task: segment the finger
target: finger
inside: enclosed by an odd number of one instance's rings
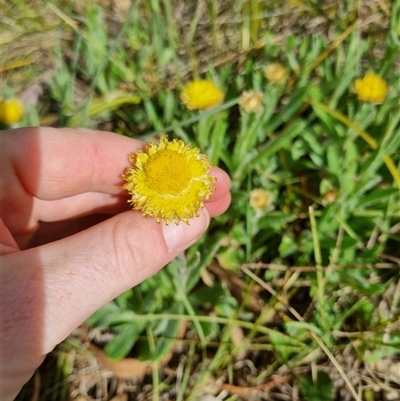
[[[18,246],[15,239],[11,233],[6,225],[4,224],[3,219],[0,218],[0,255],[3,255],[9,253],[14,252],[18,250]]]
[[[44,200],[55,200],[73,196],[87,192],[99,192],[117,195],[121,195],[125,192],[121,188],[123,182],[121,176],[129,164],[127,155],[142,149],[145,143],[134,139],[108,132],[79,129],[55,129],[47,127],[38,127],[36,128],[22,129],[11,131],[3,135],[3,145],[7,150],[7,157],[10,157],[25,190],[34,196]],[[221,174],[222,179],[226,180],[226,175]],[[24,142],[24,146],[19,145]]]
[[[226,172],[221,169],[217,167],[212,167],[212,168],[210,172],[211,175],[216,178],[216,182],[214,184],[216,189],[209,201],[205,201],[208,202],[214,202],[219,200],[223,198],[229,192],[231,184],[230,178]]]
[[[66,220],[54,222],[41,222],[38,227],[38,229],[32,232],[27,232],[15,235],[14,237],[20,249],[23,250],[42,245],[62,239],[75,234],[91,227],[110,218],[112,216],[108,214],[90,214],[90,215],[82,217],[78,219]]]
[[[47,222],[41,221],[35,230],[15,235],[15,240],[12,238],[13,250],[18,249],[26,249],[38,246],[64,238],[86,229],[107,219],[112,215],[131,208],[126,202],[125,198],[123,205],[117,208],[99,210],[92,214],[84,215],[80,214],[78,219],[62,220],[61,222],[58,215],[57,219],[57,213],[54,213],[54,220],[49,219]],[[223,213],[228,209],[231,199],[229,191],[223,198],[213,202],[207,202],[205,205],[210,217],[215,217]],[[6,250],[2,253],[7,253]]]
[[[155,273],[162,267],[195,241],[205,230],[209,223],[209,214],[203,210],[198,218],[192,220],[190,225],[184,224],[158,225],[151,219],[143,219],[137,212],[128,211],[73,236],[33,249],[3,256],[3,286],[2,301],[3,311],[3,338],[12,338],[4,349],[16,358],[25,358],[33,353],[40,355],[47,353],[95,311],[121,293],[134,286]],[[28,331],[29,341],[25,340]]]
[[[29,229],[21,233],[14,235],[21,250],[25,249],[57,240],[76,233],[93,225],[107,218],[104,214],[116,214],[131,208],[128,204],[126,196],[120,196],[97,193],[84,193],[69,198],[52,201],[45,201],[35,198],[33,209],[33,222],[29,225]],[[213,168],[212,174],[217,177],[216,191],[211,200],[206,201],[205,205],[211,217],[215,217],[225,212],[229,206],[231,198],[229,191],[230,181],[226,173],[217,168]]]
[[[3,143],[20,180],[27,192],[36,197],[47,200],[61,199],[86,192],[100,192],[112,194],[121,194],[122,174],[128,165],[128,154],[136,151],[145,146],[143,142],[108,132],[96,131],[84,129],[57,129],[46,127],[38,127],[10,131],[3,135]]]
[[[32,217],[36,222],[53,222],[62,220],[75,219],[91,214],[98,213],[115,213],[130,209],[130,207],[127,201],[127,196],[123,196],[113,195],[96,192],[89,192],[76,195],[72,197],[49,201],[34,198]]]
[[[62,199],[49,201],[36,198],[34,199],[33,210],[31,217],[32,221],[29,225],[31,231],[37,228],[38,222],[51,222],[81,217],[94,213],[101,213],[121,211],[130,208],[127,202],[128,197],[123,195],[119,196],[95,192],[89,192]],[[211,204],[225,197],[229,191],[230,185],[230,178],[224,171],[214,166],[211,173],[217,180],[215,184],[216,189],[210,200],[206,200],[206,204]],[[213,209],[218,209],[218,207],[213,207]]]
[[[228,209],[231,202],[231,196],[230,192],[227,192],[224,197],[214,202],[206,203],[206,207],[210,216],[210,217],[214,217],[218,216],[222,214]]]
[[[15,239],[19,245],[14,248],[26,249],[58,240],[77,233],[107,219],[111,216],[131,208],[126,201],[126,197],[120,197],[110,196],[109,207],[103,207],[95,208],[94,205],[89,207],[86,201],[86,197],[93,194],[82,194],[75,197],[83,200],[83,205],[77,209],[77,214],[74,213],[76,204],[71,208],[67,207],[59,208],[58,203],[63,203],[63,200],[59,201],[42,201],[47,207],[47,220],[42,219],[37,224],[34,230],[15,235]],[[205,205],[210,217],[215,217],[223,213],[228,209],[231,199],[230,191],[224,197],[213,202],[207,202]],[[102,203],[102,196],[109,196],[105,194],[97,194],[100,198],[100,203]],[[87,214],[81,212],[87,207]],[[60,222],[60,216],[65,217]]]

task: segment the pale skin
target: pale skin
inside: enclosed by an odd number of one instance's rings
[[[230,178],[220,169],[213,166],[212,175],[217,176],[216,190],[211,199],[207,201],[198,218],[192,219],[190,224],[156,224],[154,220],[142,218],[140,212],[131,210],[127,202],[127,193],[121,189],[122,182],[121,175],[128,165],[127,155],[143,147],[143,142],[111,133],[79,129],[59,129],[38,127],[1,132],[1,232],[0,244],[1,256],[0,374],[1,400],[12,401],[47,354],[95,311],[120,294],[151,276],[197,240],[207,228],[211,217],[222,214],[230,204]]]

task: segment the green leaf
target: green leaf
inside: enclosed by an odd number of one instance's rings
[[[297,244],[295,240],[290,236],[285,234],[283,237],[278,249],[281,257],[286,257],[292,254],[297,251]]]
[[[291,141],[305,129],[307,125],[306,121],[299,119],[279,135],[269,141],[267,144],[259,153],[254,159],[252,163],[253,164],[259,163],[262,160],[270,157],[286,146],[290,145]]]
[[[336,130],[335,123],[331,116],[328,114],[323,110],[319,108],[314,106],[314,104],[310,105],[312,106],[314,112],[319,119],[327,129],[329,133],[331,138],[335,140],[335,142],[338,142],[338,134]]]
[[[224,118],[219,118],[216,122],[213,128],[211,135],[212,138],[211,145],[209,148],[207,153],[212,164],[217,165],[219,164],[220,154],[221,151],[224,147],[224,140],[226,132],[228,125]]]
[[[143,101],[144,109],[145,107],[146,114],[149,120],[153,125],[155,130],[160,131],[164,130],[163,129],[163,125],[158,112],[152,100],[148,99],[147,99]]]
[[[315,383],[313,381],[311,375],[303,376],[299,377],[299,386],[301,394],[309,401],[332,401],[334,394],[334,388],[333,383],[328,374],[322,371],[317,372],[317,379]]]
[[[288,332],[291,336],[295,336],[299,331],[307,331],[314,332],[316,335],[322,337],[323,333],[320,328],[311,323],[305,322],[295,321],[291,321],[293,322],[287,322],[286,325]]]
[[[308,88],[306,87],[302,87],[297,90],[294,94],[292,98],[286,106],[273,118],[271,120],[269,124],[266,128],[270,132],[274,131],[277,128],[283,123],[289,121],[305,102],[306,97]]]
[[[385,188],[383,189],[378,189],[374,191],[370,194],[363,197],[359,199],[358,204],[358,206],[364,206],[379,203],[391,196],[399,192],[397,188]]]
[[[239,248],[230,247],[219,252],[217,257],[218,261],[222,267],[231,270],[238,270],[245,259],[245,255],[243,249]]]
[[[332,145],[327,147],[327,156],[328,168],[331,173],[336,177],[339,177],[341,169],[340,168],[341,158],[338,151],[335,146]]]
[[[85,321],[90,325],[93,325],[97,327],[104,328],[108,328],[110,322],[114,317],[120,313],[120,309],[114,302],[110,302],[98,310]]]
[[[358,166],[358,162],[360,157],[358,148],[353,141],[348,141],[346,146],[343,163],[343,168],[341,174],[341,190],[347,193],[351,193],[357,181],[355,176],[357,172]]]
[[[176,98],[172,92],[168,92],[165,94],[164,105],[164,123],[165,125],[170,124],[172,123],[176,106]]]
[[[222,301],[215,306],[215,311],[219,317],[220,316],[230,318],[237,314],[238,308],[238,302],[235,297],[230,296],[226,296]]]
[[[340,272],[340,282],[344,285],[349,285],[354,290],[360,291],[362,293],[370,295],[375,295],[383,293],[387,287],[388,283],[384,285],[372,282],[369,277],[371,273],[370,269],[362,268],[348,268]]]
[[[283,213],[278,211],[276,212],[266,213],[266,217],[259,221],[258,227],[260,231],[265,229],[270,228],[278,232],[288,223],[296,219],[296,215],[291,213]]]
[[[285,334],[274,330],[268,330],[268,334],[270,339],[270,341],[274,348],[274,350],[280,358],[284,361],[288,361],[293,354],[298,354],[305,349],[305,344],[300,341],[296,339],[292,338]]]
[[[314,153],[318,155],[322,155],[324,153],[325,147],[321,145],[318,139],[317,133],[313,130],[308,127],[302,132],[301,137],[308,145],[310,149],[310,154]]]
[[[398,346],[392,346],[381,344],[379,346],[370,353],[368,355],[366,361],[369,364],[375,363],[385,358],[387,358],[395,355],[399,353],[400,349],[400,347]]]
[[[207,305],[208,304],[214,304],[225,295],[225,291],[223,287],[221,282],[217,281],[214,286],[210,287],[202,287],[193,293],[189,295],[189,301],[194,307]]]
[[[171,349],[173,346],[180,327],[182,321],[174,319],[169,320],[161,338],[157,344],[155,351],[153,355],[151,355],[151,361],[158,361],[162,360],[165,356]]]
[[[137,339],[139,335],[145,327],[146,322],[141,322],[137,321],[137,322],[124,325],[119,327],[120,332],[105,346],[105,351],[107,355],[110,359],[115,360],[123,358],[127,356],[131,350]]]
[[[220,328],[218,324],[212,321],[208,322],[202,321],[204,322],[200,322],[200,325],[201,327],[205,338],[210,340],[214,338],[219,334],[220,330]]]

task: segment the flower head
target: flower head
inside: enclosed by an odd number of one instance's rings
[[[379,76],[375,74],[371,73],[367,73],[362,79],[355,79],[355,89],[357,96],[359,100],[367,102],[382,103],[384,100],[388,91],[388,87],[385,81]]]
[[[21,120],[24,114],[24,108],[20,100],[14,98],[12,99],[4,100],[0,102],[0,122],[6,125],[10,125],[17,122]]]
[[[222,90],[215,85],[212,80],[196,80],[187,84],[182,90],[180,96],[181,101],[184,103],[189,110],[200,109],[200,110],[207,109],[213,107],[222,103],[224,98],[224,94]]]
[[[323,199],[327,204],[331,204],[335,203],[339,195],[338,191],[335,189],[328,189],[323,195]]]
[[[288,76],[288,72],[286,68],[280,63],[272,63],[267,65],[264,69],[264,74],[265,78],[273,84],[280,83],[284,82],[287,78]]]
[[[262,109],[263,105],[263,93],[252,90],[248,91],[244,91],[239,101],[239,106],[245,111],[249,113],[256,113],[260,111]]]
[[[271,194],[267,191],[263,189],[257,188],[258,189],[253,189],[250,193],[250,205],[254,210],[259,211],[266,209],[269,206],[271,202]]]
[[[190,219],[199,215],[199,209],[204,207],[203,201],[210,198],[215,189],[213,183],[217,180],[209,174],[211,166],[206,155],[200,154],[199,148],[192,148],[181,140],[168,141],[168,137],[162,137],[159,144],[150,143],[142,150],[129,156],[130,166],[122,177],[126,182],[123,187],[131,196],[130,202],[135,210],[141,210],[144,217],[154,218],[159,223],[162,219],[168,224],[173,221],[177,224],[181,221],[188,223]]]

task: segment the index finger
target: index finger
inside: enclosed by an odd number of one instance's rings
[[[143,142],[108,132],[96,131],[85,129],[59,129],[44,127],[37,127],[33,128],[24,128],[4,133],[2,139],[4,154],[9,158],[24,189],[32,195],[44,200],[52,200],[61,199],[87,192],[101,192],[111,194],[121,193],[121,175],[128,163],[127,154],[138,150],[144,146]]]
[[[80,129],[36,127],[34,128],[24,128],[8,132],[3,134],[2,142],[6,157],[10,158],[18,178],[25,190],[33,196],[43,200],[56,200],[71,197],[88,192],[98,192],[116,195],[125,193],[121,188],[123,182],[121,175],[129,165],[128,154],[135,152],[144,147],[145,142],[109,132]],[[220,169],[215,168],[217,193],[215,198],[220,199],[229,188],[229,179]]]

